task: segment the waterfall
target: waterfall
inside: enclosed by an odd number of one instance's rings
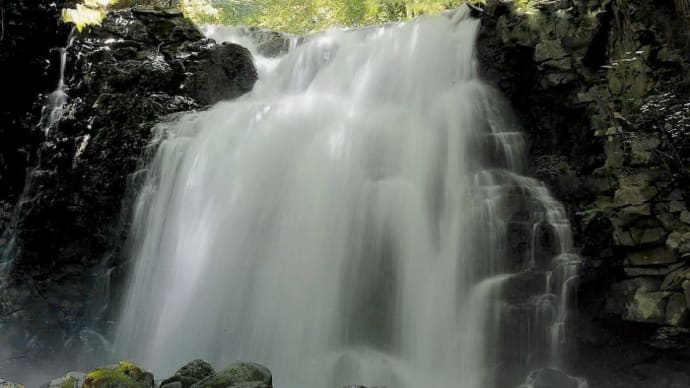
[[[156,128],[155,150],[135,205],[130,239],[132,271],[115,340],[116,352],[164,376],[196,356],[220,366],[239,359],[265,363],[273,372],[277,387],[336,387],[357,384],[395,388],[432,387],[490,388],[497,385],[507,302],[503,294],[510,283],[528,273],[535,273],[544,287],[527,299],[532,307],[540,300],[556,301],[525,315],[530,338],[545,338],[546,347],[525,340],[514,352],[526,355],[525,368],[553,366],[564,325],[566,314],[559,301],[568,299],[562,290],[577,264],[565,210],[538,181],[526,176],[526,140],[501,95],[479,79],[475,48],[478,25],[465,7],[450,17],[421,17],[409,22],[356,30],[335,29],[306,38],[279,58],[265,58],[254,52],[260,76],[254,90],[240,99],[219,103],[207,111],[188,114]],[[529,231],[518,249],[509,242],[517,227]],[[550,310],[537,324],[532,324],[537,311]]]
[[[36,195],[35,178],[40,176],[46,172],[41,170],[41,154],[40,149],[37,154],[38,158],[37,164],[28,170],[24,186],[18,201],[15,205],[9,227],[0,234],[0,241],[6,241],[5,246],[0,246],[0,284],[4,282],[14,262],[14,258],[19,248],[16,233],[24,205]],[[56,89],[47,96],[41,111],[41,117],[37,127],[43,134],[44,143],[49,142],[48,137],[49,133],[59,122],[62,117],[64,106],[67,102],[67,95],[65,91],[65,72],[67,60],[67,52],[72,45],[77,35],[73,27],[68,36],[66,46],[58,48],[59,58],[59,76]]]

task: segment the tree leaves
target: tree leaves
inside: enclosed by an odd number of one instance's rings
[[[74,23],[78,31],[82,31],[83,28],[88,25],[99,25],[105,16],[105,9],[109,6],[116,3],[119,0],[84,0],[83,4],[77,4],[75,8],[67,8],[62,10],[62,18],[65,23]]]

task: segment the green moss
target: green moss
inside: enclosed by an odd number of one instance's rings
[[[73,388],[77,387],[78,380],[74,377],[70,377],[66,379],[60,384],[60,388]]]
[[[83,388],[144,388],[144,382],[146,379],[146,374],[140,368],[128,361],[123,361],[111,368],[103,368],[92,371],[86,377],[84,381]]]

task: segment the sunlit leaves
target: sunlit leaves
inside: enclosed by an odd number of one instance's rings
[[[334,26],[355,27],[404,20],[424,14],[434,14],[450,8],[457,8],[467,0],[252,0],[183,0],[182,5],[184,13],[198,23],[243,24],[263,27],[287,32],[302,33],[318,31]],[[210,11],[209,7],[215,9],[216,13]],[[479,2],[482,0],[472,0],[472,2]]]
[[[64,22],[76,24],[75,25],[78,31],[81,31],[86,25],[99,25],[105,16],[105,9],[109,6],[116,3],[119,0],[86,0],[81,4],[77,4],[75,8],[62,9],[62,18]]]

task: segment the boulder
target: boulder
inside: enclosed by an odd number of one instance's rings
[[[543,368],[531,372],[528,377],[526,383],[521,387],[538,388],[578,388],[580,383],[579,380],[559,370],[551,368]]]
[[[654,247],[656,248],[646,249],[629,253],[626,259],[626,265],[637,266],[664,265],[677,262],[679,259],[678,255],[672,250],[665,247]]]
[[[661,285],[661,290],[666,291],[678,291],[682,290],[682,286],[685,281],[690,279],[690,268],[686,265],[668,274],[664,279]]]
[[[0,378],[0,388],[25,388],[24,385],[19,384],[8,381]]]
[[[665,319],[664,324],[671,326],[687,327],[690,322],[690,311],[684,294],[680,293],[674,293],[669,296],[667,305],[666,306]]]
[[[605,309],[609,314],[618,315],[622,315],[626,313],[627,309],[626,305],[633,299],[636,293],[646,293],[659,291],[661,283],[660,279],[653,277],[637,277],[619,282],[612,285],[607,297]]]
[[[127,361],[123,361],[115,365],[99,368],[88,373],[84,378],[82,388],[152,388],[154,380],[153,375],[149,372],[144,371],[139,367]]]
[[[194,388],[225,388],[229,387],[238,388],[272,388],[272,376],[269,370],[265,367],[256,363],[244,362],[239,362],[231,365],[219,372],[214,376],[210,376],[191,386]]]
[[[681,221],[686,224],[690,224],[690,211],[684,210],[682,212],[681,210],[680,219]]]
[[[43,388],[81,388],[86,377],[86,374],[81,372],[70,372],[65,375],[59,378],[53,380],[46,384],[41,387]]]
[[[215,375],[215,372],[212,366],[208,362],[198,359],[188,363],[182,367],[171,377],[162,381],[161,384],[161,388],[165,387],[170,388],[178,387],[179,388],[186,388],[190,387],[204,378]]]
[[[661,226],[652,226],[650,227],[632,227],[627,229],[618,227],[616,229],[614,235],[617,245],[628,247],[634,247],[644,245],[649,245],[663,243],[668,235],[668,234]],[[636,218],[640,216],[635,216]]]
[[[669,293],[665,292],[646,292],[638,291],[631,297],[626,300],[625,308],[625,312],[622,317],[624,320],[638,322],[660,324],[664,323],[665,319],[666,306],[668,301]]]
[[[683,267],[684,263],[680,262],[672,264],[661,266],[637,267],[625,267],[624,270],[625,274],[632,277],[641,276],[657,276],[664,277],[676,270]]]

